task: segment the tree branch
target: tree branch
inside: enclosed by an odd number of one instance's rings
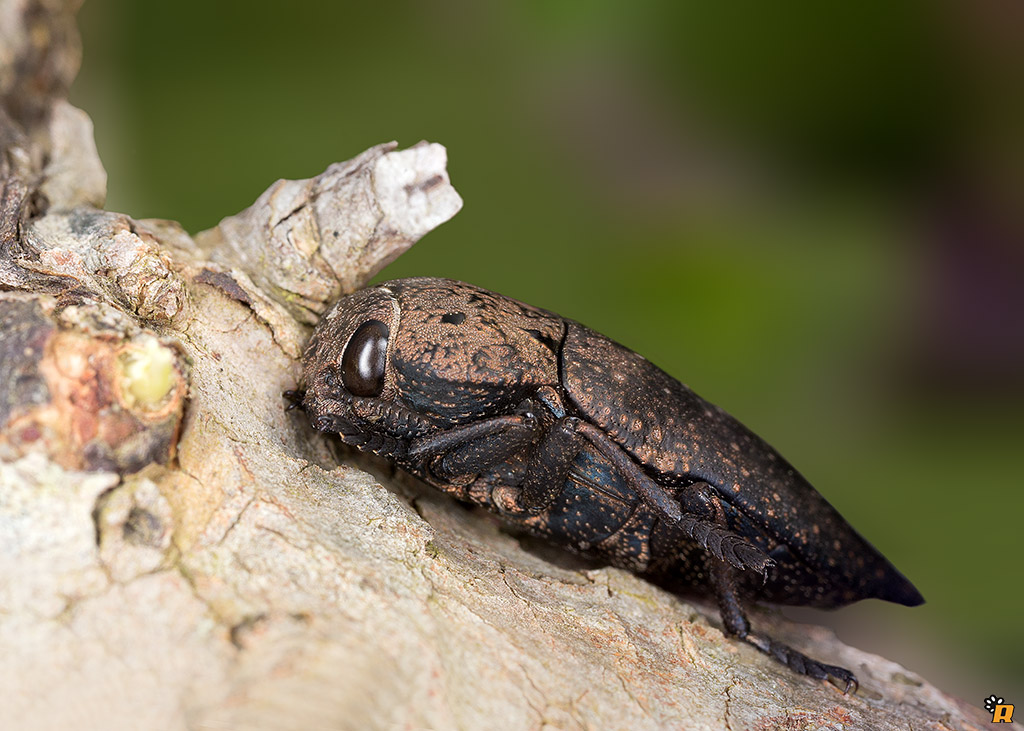
[[[106,184],[86,116],[62,98],[78,65],[72,3],[0,0],[0,59],[0,590],[0,726],[7,728],[492,728],[944,728],[974,728],[970,709],[894,663],[843,646],[828,632],[762,617],[776,635],[819,657],[855,670],[863,684],[855,697],[795,674],[723,635],[711,614],[619,570],[564,565],[526,549],[485,518],[381,467],[375,476],[337,457],[337,447],[285,412],[281,393],[298,382],[298,358],[313,320],[338,293],[356,288],[427,231],[453,216],[462,203],[446,179],[444,147],[425,143],[400,152],[391,142],[305,181],[278,181],[248,209],[193,239],[172,221],[140,221],[101,209]]]

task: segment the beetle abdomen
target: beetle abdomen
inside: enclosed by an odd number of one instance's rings
[[[732,522],[747,522],[748,530],[757,532],[766,551],[775,551],[777,581],[793,586],[792,597],[782,587],[770,601],[835,607],[872,596],[910,606],[924,601],[909,581],[847,523],[837,511],[774,449],[719,407],[714,406],[635,352],[577,323],[569,321],[562,353],[561,378],[568,397],[582,416],[603,430],[663,485],[683,487],[700,481],[712,485],[723,502],[737,512]],[[740,535],[748,533],[737,526]]]

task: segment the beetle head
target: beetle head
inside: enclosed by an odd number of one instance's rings
[[[316,428],[345,435],[352,431],[366,432],[389,420],[449,426],[509,411],[538,386],[558,382],[557,352],[564,328],[562,318],[490,292],[452,280],[420,278],[386,282],[342,298],[320,321],[304,355],[306,395],[302,405]]]
[[[345,436],[365,431],[364,419],[359,414],[361,405],[394,398],[394,378],[388,378],[387,355],[392,332],[397,331],[399,323],[398,303],[392,292],[383,286],[358,291],[339,300],[323,317],[317,326],[304,353],[304,381],[306,389],[302,405],[315,428],[321,431],[335,432]]]

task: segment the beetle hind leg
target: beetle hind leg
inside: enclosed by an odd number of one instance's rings
[[[665,519],[679,526],[705,550],[739,569],[752,569],[765,576],[773,561],[758,547],[723,526],[721,505],[713,495],[713,488],[704,482],[691,486],[698,497],[693,510],[685,510],[676,498],[639,468],[633,460],[601,430],[586,422],[568,417],[562,420],[566,429],[571,429],[589,442],[609,460],[641,498]]]
[[[708,561],[723,623],[727,632],[748,643],[796,672],[821,680],[828,680],[846,693],[852,688],[855,693],[859,685],[855,675],[847,669],[817,661],[772,638],[753,632],[746,614],[743,609],[737,588],[735,570],[723,561],[708,556]]]
[[[855,694],[859,685],[857,678],[852,672],[844,668],[817,661],[799,652],[784,644],[767,637],[749,633],[743,639],[796,672],[821,680],[827,680],[835,685],[848,694],[852,688]]]

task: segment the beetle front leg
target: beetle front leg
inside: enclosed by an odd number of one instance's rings
[[[414,439],[410,443],[407,456],[414,460],[428,459],[431,473],[440,480],[449,481],[460,476],[476,474],[503,462],[513,455],[527,448],[534,439],[539,426],[538,418],[529,409],[517,414],[490,418]]]
[[[848,694],[851,687],[856,691],[859,684],[855,675],[847,669],[819,662],[769,637],[752,632],[750,624],[742,605],[737,586],[736,569],[724,561],[708,556],[707,561],[724,626],[727,632],[746,642],[800,674],[804,674],[822,680],[828,680]]]

